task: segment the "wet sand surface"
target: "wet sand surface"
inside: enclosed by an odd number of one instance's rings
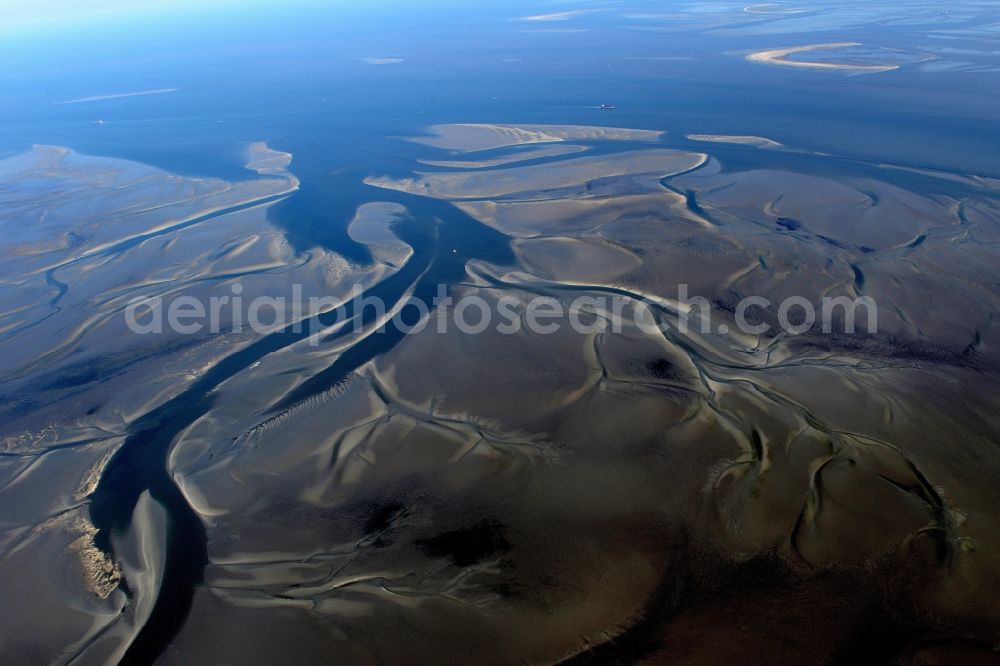
[[[701,664],[725,661],[984,663],[1000,641],[997,416],[1000,191],[990,178],[843,160],[748,135],[690,135],[683,146],[657,131],[587,126],[460,124],[428,127],[407,173],[370,174],[346,231],[371,257],[355,263],[329,251],[293,252],[266,211],[297,189],[294,156],[254,143],[243,181],[181,177],[140,164],[45,147],[0,162],[5,206],[32,220],[4,245],[2,334],[4,353],[0,593],[7,608],[30,597],[29,612],[3,619],[3,651],[21,661],[299,662],[526,663],[634,661]],[[121,311],[133,296],[230,295],[238,281],[244,295],[334,295],[358,326],[328,328],[319,345],[289,326],[260,334],[225,321],[219,334],[138,337],[127,333]],[[539,295],[567,305],[581,295],[594,298],[574,313],[590,331],[441,333],[433,325],[408,335],[362,308],[349,289],[357,282],[398,308],[413,294],[430,302],[438,285],[522,312]],[[855,331],[754,334],[739,331],[733,308],[747,294],[771,299],[872,296],[879,305],[876,333],[861,314]],[[712,152],[726,143],[770,157],[751,168]],[[708,300],[708,310],[690,310],[677,299],[680,283]],[[635,309],[646,308],[665,330],[652,332],[633,323]],[[330,308],[289,315],[331,326]],[[755,323],[774,323],[774,311],[754,310]],[[607,296],[621,297],[624,311],[607,309]]]
[[[791,47],[755,52],[747,56],[748,61],[757,63],[816,69],[825,69],[873,73],[891,71],[900,66],[892,63],[880,63],[877,50],[862,48],[864,45],[854,42],[834,42]],[[836,54],[833,60],[815,59],[814,55],[832,51]],[[852,48],[859,54],[853,58],[849,55]],[[870,64],[864,60],[875,60]]]

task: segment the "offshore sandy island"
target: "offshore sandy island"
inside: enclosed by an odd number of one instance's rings
[[[516,126],[499,124],[458,123],[433,125],[427,128],[429,136],[409,137],[410,142],[458,152],[474,152],[524,144],[555,142],[571,140],[652,142],[658,141],[664,135],[662,131],[578,125],[557,125],[537,124]]]
[[[806,52],[830,50],[863,46],[859,42],[833,42],[780,48],[755,52],[748,55],[747,59],[751,62],[804,68],[866,72],[883,72],[898,69],[899,64],[864,64],[845,62],[838,62],[807,60],[790,60],[789,56]]]
[[[754,147],[775,149],[784,147],[783,144],[768,138],[752,135],[726,135],[704,134],[688,134],[684,136],[689,140],[703,142],[736,144],[754,146]]]

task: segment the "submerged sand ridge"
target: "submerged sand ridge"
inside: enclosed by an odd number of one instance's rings
[[[80,335],[67,339],[61,331],[84,311],[75,302],[135,291],[191,293],[240,273],[249,293],[273,293],[298,279],[316,293],[346,294],[360,280],[394,309],[447,276],[454,297],[511,298],[520,312],[538,295],[568,304],[582,294],[596,299],[576,312],[587,323],[623,321],[621,332],[560,330],[550,335],[427,329],[406,336],[380,332],[374,318],[357,330],[331,329],[320,346],[299,337],[234,337],[229,347],[162,345],[158,390],[133,396],[131,374],[46,389],[52,400],[5,425],[5,451],[18,456],[0,493],[6,501],[44,486],[84,489],[61,498],[11,503],[0,575],[13,595],[30,586],[61,628],[46,635],[28,620],[11,628],[55,657],[118,657],[143,626],[162,626],[156,608],[172,538],[164,529],[171,502],[139,492],[124,533],[109,549],[96,548],[93,525],[43,523],[67,507],[86,518],[87,497],[111,498],[125,452],[160,446],[156,463],[201,536],[204,584],[189,584],[190,612],[168,652],[196,661],[304,659],[387,662],[600,660],[635,645],[648,661],[730,660],[747,646],[788,661],[825,661],[860,648],[859,632],[878,629],[893,656],[936,647],[942,636],[979,652],[1000,636],[994,445],[1000,430],[986,387],[1000,367],[992,316],[1000,199],[991,182],[960,174],[960,181],[893,169],[838,178],[836,157],[796,155],[795,168],[779,166],[786,152],[768,150],[769,168],[731,168],[727,143],[774,148],[763,136],[691,135],[711,152],[671,149],[660,132],[592,126],[436,125],[426,155],[407,177],[372,176],[366,182],[392,193],[392,201],[360,201],[346,228],[351,239],[371,249],[371,265],[345,265],[331,252],[295,258],[261,216],[272,198],[161,232],[127,225],[128,213],[105,209],[95,244],[142,259],[143,275],[124,275],[91,257],[67,280],[55,313],[33,325],[59,341],[66,354],[39,353],[39,366],[67,377],[73,357],[115,320],[77,324]],[[879,330],[751,334],[738,330],[733,308],[747,294],[770,298],[870,295],[879,302]],[[56,277],[78,265],[27,237],[10,256],[54,256],[9,277],[11,285],[57,266]],[[288,157],[260,151],[250,163],[268,194],[291,186]],[[56,569],[69,543],[85,564],[69,577],[79,588],[28,575],[38,557]],[[509,243],[511,253],[485,257],[455,240],[450,224],[462,225],[464,239]],[[712,325],[677,297],[680,283],[707,299]],[[666,327],[654,333],[629,322],[641,306]],[[119,169],[158,184],[163,175],[131,163]],[[536,150],[565,142],[602,152]],[[84,401],[100,389],[104,402],[92,415]],[[113,188],[108,163],[88,164]],[[626,309],[616,313],[600,297],[622,297]],[[36,172],[2,161],[5,175]],[[482,155],[438,159],[471,146]],[[212,188],[171,176],[179,189]],[[760,310],[754,320],[774,324],[774,312]],[[928,292],[949,294],[948,302],[927,302]],[[389,631],[394,640],[358,641]]]

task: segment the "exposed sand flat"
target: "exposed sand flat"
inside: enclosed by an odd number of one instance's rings
[[[596,126],[567,125],[530,124],[517,126],[525,130],[540,132],[556,137],[562,140],[617,141],[638,142],[658,142],[665,133],[659,130],[651,130]]]
[[[602,11],[601,9],[582,9],[580,10],[574,10],[535,15],[519,17],[513,20],[519,21],[536,22],[561,21],[587,14]]]
[[[668,216],[672,219],[690,219],[701,225],[701,221],[686,208],[686,199],[682,196],[666,190],[642,194],[635,194],[586,198],[564,198],[518,201],[458,201],[454,204],[472,217],[511,236],[520,237],[540,236],[572,232],[581,233],[599,230],[603,226],[619,219],[641,216],[645,219],[656,219],[662,216]]]
[[[698,611],[706,602],[760,608],[765,603],[724,585],[697,590],[689,604],[682,587],[691,576],[724,581],[734,564],[725,552],[778,553],[777,569],[758,570],[756,580],[813,620],[833,614],[838,623],[821,623],[814,650],[825,655],[847,638],[839,622],[862,623],[868,603],[882,603],[863,572],[881,558],[894,558],[899,543],[914,543],[913,567],[935,582],[916,595],[935,606],[977,594],[924,560],[931,544],[916,536],[929,524],[925,499],[898,488],[920,488],[925,473],[951,490],[956,479],[945,467],[925,463],[938,437],[920,432],[935,420],[930,413],[886,421],[883,409],[904,416],[894,399],[871,399],[888,391],[923,401],[933,370],[906,368],[881,373],[856,372],[839,360],[778,364],[784,346],[755,351],[714,335],[649,335],[627,325],[620,335],[473,335],[423,331],[359,371],[332,398],[307,402],[290,417],[253,429],[244,400],[257,407],[269,399],[247,383],[220,391],[217,408],[177,443],[175,471],[206,508],[212,561],[207,580],[216,594],[200,593],[178,649],[217,650],[209,637],[243,622],[268,624],[283,648],[332,646],[352,659],[364,657],[353,636],[379,618],[398,617],[398,640],[377,647],[387,661],[402,659],[428,630],[447,637],[449,656],[466,658],[484,641],[512,640],[526,660],[552,661],[584,649],[603,631],[625,632],[620,617],[642,618],[655,581],[680,594],[656,602],[681,611],[681,627],[700,626]],[[484,270],[470,266],[470,277],[492,281],[459,290],[494,303],[500,293],[521,303],[532,293],[564,298],[570,293],[644,295],[641,287],[576,286],[570,280]],[[751,615],[744,622],[780,636],[794,635],[802,620],[799,614],[784,623]],[[941,506],[932,525],[955,540],[958,514]],[[559,262],[568,247],[556,238],[536,244],[538,255]],[[887,432],[900,430],[920,462],[883,443]],[[808,567],[834,568],[846,562],[845,580],[832,586]],[[990,566],[955,547],[962,572]],[[502,584],[533,591],[532,596],[496,594]],[[870,440],[844,433],[848,423],[862,424]],[[257,371],[287,376],[272,358]],[[277,469],[290,491],[273,498]],[[831,386],[843,391],[845,405],[830,406]],[[706,543],[695,545],[682,536],[695,529]],[[616,315],[597,306],[588,321]],[[546,641],[530,640],[544,626]],[[669,302],[656,311],[672,318]],[[323,633],[334,622],[344,633]],[[277,650],[272,639],[257,649]]]
[[[889,248],[909,240],[935,226],[955,224],[954,215],[945,204],[926,200],[918,194],[877,182],[863,182],[856,188],[843,182],[811,175],[762,169],[708,177],[702,183],[694,173],[681,178],[681,185],[695,189],[701,202],[723,210],[737,212],[776,228],[794,232],[819,234],[841,245],[861,245],[878,250]]]
[[[547,164],[533,165],[512,169],[473,172],[423,173],[412,179],[399,179],[371,177],[365,179],[366,184],[432,197],[452,199],[492,198],[528,191],[541,191],[584,184],[602,178],[648,174],[660,177],[680,173],[698,167],[708,159],[705,154],[666,149],[652,149],[643,151],[632,151],[590,158],[575,158]]]
[[[166,562],[166,535],[168,527],[168,517],[163,507],[146,491],[141,494],[135,507],[129,531],[117,538],[117,554],[122,563],[122,570],[129,583],[131,594],[131,603],[122,609],[120,618],[110,628],[111,638],[119,638],[89,647],[82,652],[84,657],[98,661],[115,662],[123,656],[131,641],[148,621],[159,596]]]
[[[93,96],[78,98],[57,102],[54,104],[74,104],[101,101],[141,96],[165,94],[176,92],[178,88],[164,88],[158,89],[121,93]]]
[[[868,72],[882,72],[898,69],[899,64],[865,64],[822,62],[802,60],[789,60],[788,56],[805,52],[863,46],[857,42],[834,42],[790,47],[761,51],[749,54],[746,58],[752,62],[765,64],[780,65],[804,68]]]
[[[884,617],[910,640],[952,641],[988,657],[1000,631],[1000,533],[996,529],[999,419],[995,406],[1000,208],[994,182],[968,177],[948,181],[898,169],[868,169],[824,155],[767,152],[767,169],[697,153],[621,144],[590,155],[547,155],[549,162],[476,172],[418,173],[411,180],[377,179],[376,185],[450,201],[359,202],[346,231],[371,249],[377,265],[341,269],[319,250],[305,258],[290,252],[263,218],[267,203],[212,217],[109,255],[141,270],[125,273],[100,255],[65,266],[53,276],[67,286],[56,331],[78,327],[87,339],[45,374],[80,381],[98,408],[75,431],[62,423],[29,431],[18,411],[4,421],[0,520],[13,527],[0,535],[0,600],[10,608],[30,597],[39,615],[9,613],[0,622],[2,646],[40,662],[114,662],[163,591],[167,506],[141,494],[111,558],[91,549],[93,530],[71,519],[124,439],[115,435],[216,367],[234,368],[184,400],[204,408],[180,423],[156,410],[147,425],[156,431],[176,425],[163,469],[204,531],[207,564],[187,621],[163,658],[214,663],[336,659],[345,663],[473,663],[489,648],[502,663],[598,662],[635,644],[649,663],[833,662]],[[378,252],[403,246],[394,229],[416,234],[429,211],[431,231],[416,253],[451,262],[450,295],[479,297],[497,321],[501,302],[523,316],[537,296],[567,307],[590,331],[563,325],[552,333],[425,327],[381,348],[377,328],[434,274],[396,271],[385,316],[315,347],[296,337],[249,358],[247,338],[224,337],[226,364],[217,348],[166,350],[133,373],[133,356],[110,357],[123,374],[92,382],[72,358],[121,349],[122,330],[78,322],[134,293],[207,295],[239,275],[247,294],[281,294],[291,280],[308,282],[306,292],[342,296],[353,281],[385,288]],[[779,334],[773,308],[749,315],[776,328],[762,334],[736,330],[734,309],[745,295],[806,297],[872,295],[879,301],[879,333],[850,333]],[[4,394],[59,399],[75,415],[92,407],[69,388],[44,388],[3,385]],[[88,212],[120,184],[101,161],[92,168],[106,176],[76,196]],[[15,165],[0,162],[3,177],[37,171],[68,178],[47,156],[32,155]],[[470,235],[513,250],[484,258],[447,236],[449,224]],[[706,299],[705,310],[678,297],[680,283]],[[14,253],[4,265],[10,285],[20,280]],[[18,318],[18,289],[12,288],[5,317]],[[634,323],[641,310],[662,326],[652,330]],[[45,198],[15,209],[37,211]]]
[[[785,147],[781,143],[764,137],[749,135],[724,135],[702,134],[687,134],[686,138],[693,141],[697,141],[717,143],[730,143],[735,144],[748,145],[760,148],[780,148]]]
[[[743,11],[747,13],[756,14],[795,14],[805,12],[810,10],[793,8],[785,5],[772,3],[760,3],[745,7]]]
[[[357,57],[356,60],[371,65],[385,65],[398,64],[404,62],[404,58],[392,57]]]
[[[10,341],[18,340],[19,354],[0,354],[0,366],[9,370],[11,380],[67,357],[77,345],[111,320],[133,296],[169,287],[171,281],[210,277],[214,268],[222,273],[243,262],[246,273],[281,269],[288,261],[297,264],[266,225],[241,235],[227,224],[207,224],[215,217],[240,220],[264,216],[264,207],[298,187],[298,180],[284,169],[291,157],[256,143],[250,149],[250,168],[266,176],[233,183],[211,178],[181,178],[141,164],[112,159],[83,156],[61,148],[38,146],[29,154],[3,161],[10,180],[21,187],[4,190],[4,208],[30,224],[15,225],[0,252],[5,258],[5,277],[0,283],[0,321]],[[134,257],[149,272],[141,277],[130,271],[93,271],[113,257]],[[165,241],[200,235],[202,242],[157,245],[154,240]],[[34,196],[35,191],[50,191],[54,194],[42,200]],[[172,255],[177,263],[163,262],[163,255]]]
[[[83,645],[117,622],[127,603],[126,595],[118,589],[121,568],[93,546],[94,527],[86,520],[86,508],[69,510],[36,526],[18,529],[9,523],[4,524],[0,565],[0,600],[6,608],[19,608],[19,612],[5,613],[1,621],[0,649],[7,660],[17,662],[19,656],[29,655],[31,663],[68,663]],[[40,482],[34,494],[43,494],[39,489],[53,487]]]
[[[136,162],[81,155],[65,148],[44,146],[0,162],[0,173],[8,185],[0,195],[4,217],[11,231],[0,250],[0,323],[6,336],[0,342],[1,394],[33,396],[29,409],[19,402],[3,401],[0,434],[0,524],[0,597],[9,608],[31,596],[33,612],[0,620],[0,653],[29,655],[45,662],[115,663],[159,599],[164,555],[165,512],[147,495],[140,497],[130,520],[131,532],[114,534],[111,553],[96,544],[94,523],[87,521],[87,503],[94,502],[113,456],[121,452],[136,421],[192,385],[224,359],[258,339],[252,330],[235,331],[232,309],[222,309],[219,330],[183,335],[166,327],[163,334],[138,335],[128,330],[123,310],[133,297],[162,298],[165,307],[181,294],[204,304],[217,297],[232,298],[234,281],[239,281],[243,298],[287,299],[280,307],[290,323],[296,315],[292,295],[340,297],[355,281],[369,286],[390,271],[385,266],[350,267],[339,256],[318,249],[296,253],[267,219],[268,207],[299,185],[288,169],[292,156],[256,142],[248,147],[246,180],[182,177]],[[410,250],[382,232],[399,208],[368,207],[353,232],[381,253]]]
[[[576,34],[588,32],[589,28],[556,28],[534,28],[518,30],[517,32],[527,34]]]
[[[248,147],[248,161],[245,167],[262,175],[273,175],[277,174],[287,177],[294,178],[287,170],[292,160],[292,154],[272,149],[265,141],[251,143]]]
[[[685,17],[686,15],[680,12],[673,13],[663,12],[627,12],[622,15],[623,18],[631,20],[662,20],[679,19]]]
[[[407,213],[406,208],[400,204],[388,202],[374,202],[361,205],[347,228],[351,238],[360,243],[375,245],[390,246],[399,244],[403,242],[391,232],[390,225],[398,220]]]
[[[470,124],[431,125],[427,130],[434,136],[424,137],[410,137],[410,141],[429,146],[461,152],[472,152],[522,144],[573,140],[614,141],[658,141],[663,133],[659,131],[572,125],[516,125]]]
[[[888,164],[878,164],[879,168],[910,172],[940,179],[949,180],[978,188],[983,188],[989,190],[1000,191],[1000,178],[986,176],[975,174],[963,174],[946,171],[907,166]]]
[[[571,282],[584,280],[597,281],[614,280],[640,267],[643,262],[633,252],[597,238],[548,237],[542,238],[520,239],[514,244],[519,258],[532,273],[544,278]]]
[[[396,265],[403,263],[412,253],[412,248],[396,236],[392,231],[392,225],[404,219],[408,212],[404,205],[388,202],[373,202],[360,205],[348,227],[348,233],[352,240],[369,246],[373,254],[383,261]]]
[[[456,168],[477,169],[498,166],[547,157],[554,157],[587,151],[588,147],[575,145],[560,144],[535,148],[522,149],[517,152],[479,160],[435,160],[421,159],[417,161],[421,164],[447,168]]]
[[[8,211],[22,210],[38,223],[18,225],[0,247],[4,255],[18,257],[19,265],[29,261],[23,258],[34,256],[35,269],[48,268],[69,256],[68,248],[72,244],[72,257],[79,258],[107,250],[113,245],[162,232],[208,214],[293,192],[298,186],[298,180],[284,169],[291,157],[258,143],[250,146],[248,167],[270,177],[231,183],[212,178],[178,179],[165,172],[133,162],[80,155],[64,148],[51,146],[35,146],[30,153],[0,161],[0,173],[9,174],[22,188],[5,190],[2,201]],[[91,219],[87,200],[96,188],[106,188],[111,184],[116,188],[115,197],[108,202],[105,218]],[[38,202],[31,196],[32,188],[54,187],[58,184],[59,188],[44,211],[34,210]]]
[[[522,144],[559,141],[564,139],[549,133],[531,131],[517,127],[493,125],[460,124],[435,125],[428,128],[429,132],[435,136],[423,137],[410,137],[410,141],[432,147],[453,150],[460,152],[472,152]]]

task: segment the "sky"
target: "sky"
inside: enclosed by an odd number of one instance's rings
[[[397,20],[426,16],[434,6],[453,14],[455,5],[467,10],[475,6],[488,9],[492,0],[466,0],[458,5],[452,0],[425,0],[417,4],[407,0],[0,0],[0,34],[7,38],[29,40],[71,33],[91,33],[104,27],[117,28],[135,26],[162,30],[193,17],[217,18],[227,23],[266,17],[267,21],[281,23],[284,19],[298,16],[317,15],[336,20],[359,16]]]
[[[110,14],[139,11],[140,8],[154,6],[191,4],[185,0],[144,0],[140,3],[133,0],[85,0],[81,1],[67,0],[0,0],[0,26],[7,27],[97,16],[106,16]]]
[[[175,14],[207,9],[219,9],[256,4],[263,4],[262,0],[249,0],[242,2],[234,0],[151,0],[0,0],[0,32],[71,27],[75,25],[83,27],[101,22],[133,19],[142,19],[165,13]]]

